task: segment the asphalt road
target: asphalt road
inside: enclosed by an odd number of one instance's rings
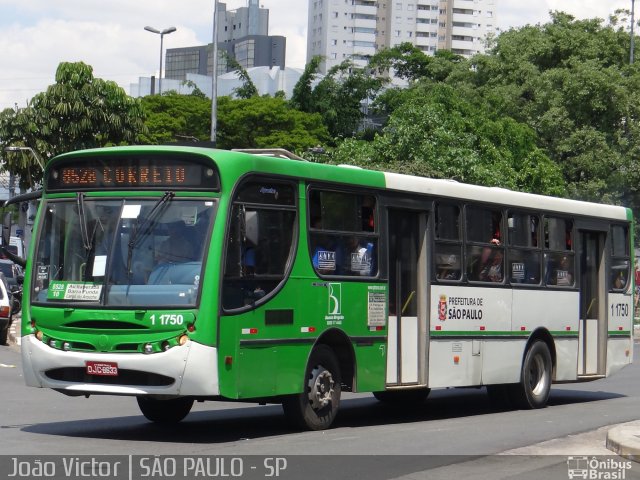
[[[28,388],[23,384],[19,347],[0,347],[0,448],[2,454],[21,455],[230,455],[320,455],[301,466],[306,478],[322,477],[325,456],[366,455],[365,460],[349,461],[341,457],[334,465],[341,473],[337,478],[348,478],[346,474],[366,464],[367,478],[393,478],[405,475],[414,479],[412,472],[429,470],[433,474],[445,467],[444,478],[450,475],[450,465],[469,465],[483,457],[495,460],[494,454],[553,439],[557,439],[640,418],[640,366],[638,362],[640,345],[636,344],[635,363],[612,377],[590,383],[553,386],[548,408],[529,411],[502,411],[490,404],[483,389],[451,389],[434,391],[425,404],[419,408],[394,409],[378,403],[370,394],[346,394],[333,430],[318,432],[293,431],[285,422],[280,406],[213,402],[197,404],[191,414],[179,425],[169,428],[150,423],[139,413],[135,399],[127,397],[110,397],[71,398],[50,390]],[[497,466],[489,463],[487,478],[512,478],[495,475]],[[550,463],[557,468],[560,463],[566,474],[566,457]],[[402,462],[388,462],[389,456],[404,455]],[[514,470],[513,479],[527,476]],[[535,474],[543,474],[547,460]]]

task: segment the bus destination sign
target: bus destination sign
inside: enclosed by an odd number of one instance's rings
[[[199,162],[192,162],[165,156],[154,158],[146,157],[135,158],[83,159],[64,163],[50,170],[47,185],[49,191],[67,191],[109,189],[163,189],[165,188],[218,190],[218,178],[213,166],[208,166]]]

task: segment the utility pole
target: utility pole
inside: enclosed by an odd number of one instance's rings
[[[210,139],[212,144],[215,148],[216,143],[217,127],[217,69],[218,63],[217,58],[218,50],[217,46],[218,12],[218,0],[214,0],[212,43],[212,94],[211,117],[211,134]]]
[[[630,64],[634,64],[634,46],[635,42],[634,27],[635,22],[634,15],[634,8],[635,0],[631,0],[632,5],[631,10],[631,27],[630,36],[631,34],[630,43]]]

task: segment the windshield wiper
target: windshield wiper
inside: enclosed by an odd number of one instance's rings
[[[158,200],[149,213],[142,222],[130,236],[128,244],[127,274],[130,278],[131,275],[131,266],[133,250],[140,239],[146,236],[151,226],[166,204],[175,196],[175,192],[171,191],[166,191],[162,197]]]
[[[77,205],[79,218],[80,228],[80,232],[82,240],[83,246],[88,253],[92,248],[92,243],[93,239],[89,237],[88,227],[87,222],[85,211],[85,194],[78,191],[77,196]]]

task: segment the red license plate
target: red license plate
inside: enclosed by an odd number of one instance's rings
[[[90,375],[103,376],[118,376],[118,367],[117,363],[113,362],[109,362],[85,361],[86,369],[86,373]]]

